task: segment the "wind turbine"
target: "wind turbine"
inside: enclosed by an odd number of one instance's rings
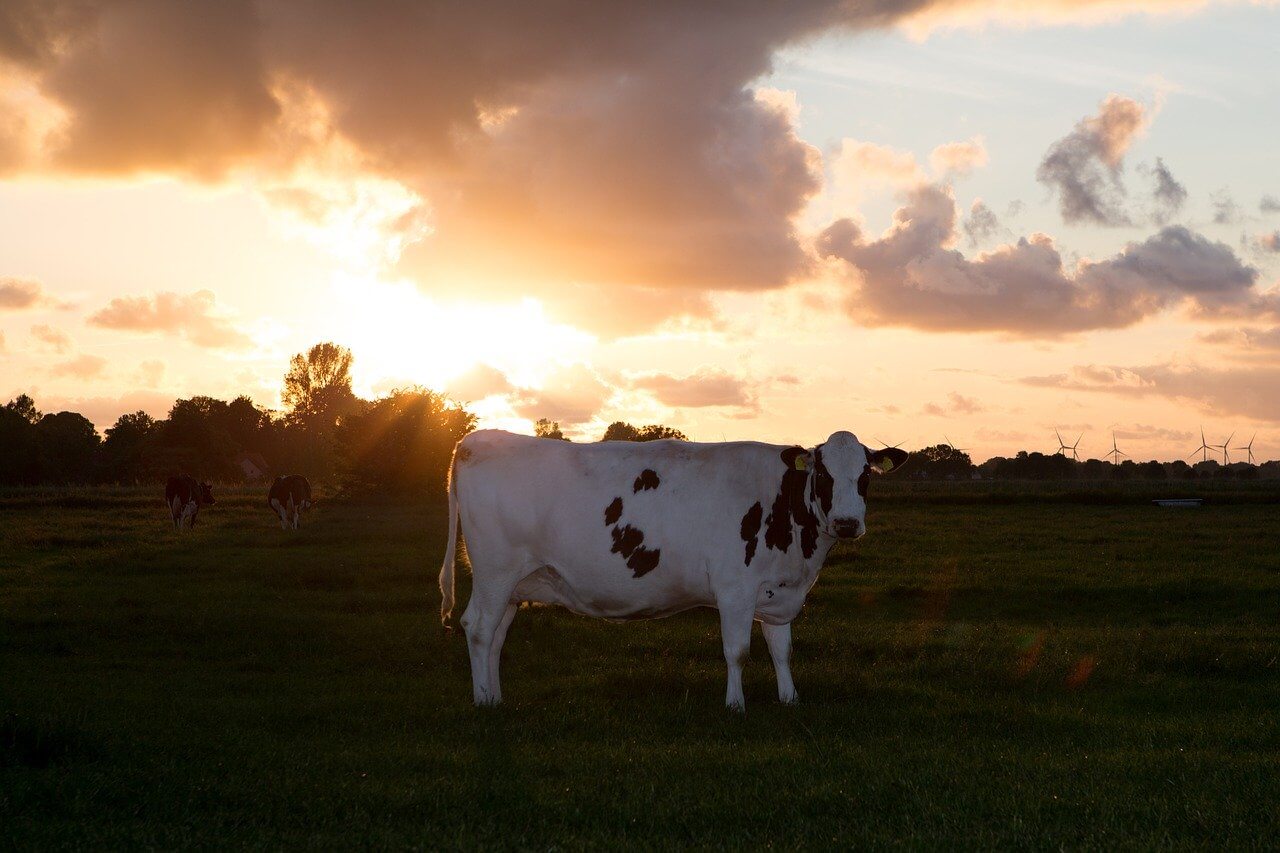
[[[1226,439],[1222,445],[1213,446],[1222,450],[1223,456],[1223,465],[1230,465],[1229,448],[1229,443],[1234,437],[1234,430],[1233,433]]]
[[[897,444],[890,445],[877,437],[872,436],[874,440],[882,445],[882,448],[893,449],[900,449],[902,442],[900,442]]]
[[[946,442],[947,446],[951,447],[954,450],[961,453],[967,452],[967,448],[963,448],[955,446],[948,437],[944,433],[944,438]]]
[[[1251,448],[1256,438],[1256,432],[1251,438],[1249,443],[1243,446],[1236,447],[1235,449],[1242,449],[1246,450],[1248,455],[1247,458],[1249,464],[1255,464],[1255,458]]]
[[[1203,456],[1202,461],[1207,461],[1208,451],[1210,450],[1210,446],[1206,442],[1204,434],[1203,427],[1201,427],[1201,437],[1202,439],[1201,446],[1192,451],[1187,458],[1191,458],[1197,452],[1203,452]]]
[[[1113,450],[1104,455],[1109,456],[1113,459],[1112,465],[1117,465],[1118,463],[1119,457],[1123,456],[1127,457],[1128,455],[1118,449],[1114,432],[1113,433]]]
[[[1082,440],[1083,434],[1081,433],[1074,444],[1069,446],[1073,460],[1078,462],[1079,458],[1077,449],[1080,442]]]
[[[1059,445],[1055,455],[1065,455],[1066,451],[1071,449],[1071,447],[1065,444],[1062,440],[1059,432],[1055,427],[1055,436]]]

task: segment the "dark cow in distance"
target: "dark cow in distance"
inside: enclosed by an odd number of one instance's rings
[[[211,484],[200,482],[188,475],[181,474],[168,477],[165,493],[165,501],[170,510],[171,518],[176,529],[181,529],[185,526],[194,527],[200,506],[215,504]]]
[[[282,529],[297,529],[300,525],[301,513],[312,506],[312,491],[308,480],[300,475],[283,475],[276,478],[268,493],[268,505],[278,516]]]

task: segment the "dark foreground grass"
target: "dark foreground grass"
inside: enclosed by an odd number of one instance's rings
[[[444,526],[439,509],[332,503],[317,509],[301,532],[280,532],[255,494],[225,497],[182,537],[166,528],[160,502],[118,492],[50,503],[37,495],[0,506],[0,836],[17,847],[79,846],[548,847],[808,846],[1023,847],[1276,846],[1280,841],[1280,574],[1274,505],[1209,506],[1199,510],[1069,505],[916,506],[899,500],[872,507],[870,537],[835,554],[795,627],[795,673],[802,705],[777,706],[767,654],[758,635],[747,677],[748,714],[740,718],[722,710],[723,668],[714,613],[618,626],[547,610],[521,612],[511,631],[504,663],[506,707],[473,710],[464,642],[438,628],[436,583]]]

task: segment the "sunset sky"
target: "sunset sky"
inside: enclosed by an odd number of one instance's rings
[[[1212,444],[1233,432],[1263,459],[1280,455],[1280,3],[1178,0],[1071,0],[664,3],[165,2],[5,0],[0,6],[0,399],[30,392],[44,411],[80,410],[103,430],[126,410],[164,415],[175,396],[244,394],[275,408],[288,356],[324,339],[352,348],[357,391],[367,396],[418,383],[469,401],[485,425],[528,431],[539,416],[559,420],[574,437],[597,437],[611,420],[671,423],[698,440],[751,438],[813,444],[838,428],[912,448],[949,438],[979,460],[1025,448],[1053,452],[1055,427],[1092,457],[1118,444],[1136,459],[1186,457],[1204,427]]]

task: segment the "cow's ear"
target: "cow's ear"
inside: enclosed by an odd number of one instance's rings
[[[895,448],[884,448],[876,451],[868,450],[867,452],[869,463],[878,473],[888,473],[901,467],[906,461],[908,457],[908,452]]]
[[[787,448],[781,452],[781,456],[783,463],[790,469],[802,471],[807,471],[811,470],[813,466],[811,454],[802,447],[796,446]]]

